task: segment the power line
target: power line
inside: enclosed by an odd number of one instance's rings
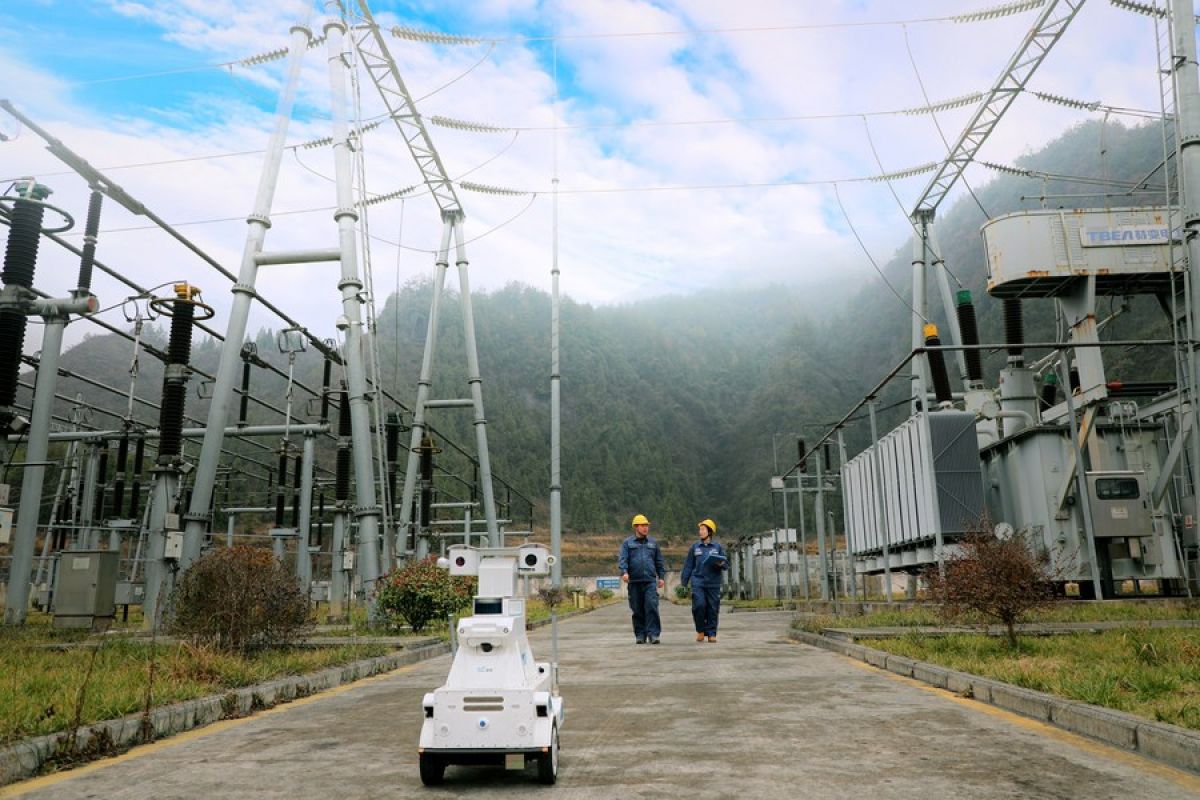
[[[904,298],[891,282],[870,253],[855,227],[841,199],[838,184],[834,182],[833,187],[836,199],[848,227],[871,265],[888,288],[905,307],[927,322],[927,318],[923,315],[910,303]]]

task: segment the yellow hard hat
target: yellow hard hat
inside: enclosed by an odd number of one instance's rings
[[[632,521],[632,526],[645,525],[649,525],[650,522],[645,515],[641,514],[637,514]]]
[[[710,530],[711,533],[715,533],[717,529],[717,524],[711,519],[706,519],[697,524],[705,526]]]

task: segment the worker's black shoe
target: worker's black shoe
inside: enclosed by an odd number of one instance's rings
[[[660,644],[660,640],[658,637],[654,637],[649,641],[653,644]]]
[[[643,638],[636,638],[635,640],[635,644],[640,644],[638,645],[645,643],[645,639]]]

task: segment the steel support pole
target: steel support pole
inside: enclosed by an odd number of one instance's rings
[[[164,560],[165,546],[166,516],[175,498],[178,481],[178,473],[173,467],[159,467],[156,471],[155,483],[151,502],[144,563],[145,581],[143,601],[144,628],[154,629],[161,623],[162,599],[169,597],[176,565],[170,565]]]
[[[934,224],[931,220],[927,227],[927,237],[926,244],[928,259],[934,271],[943,305],[950,345],[957,346],[963,344],[961,331],[957,313],[956,299],[949,282],[949,272],[941,255],[936,236]],[[965,351],[958,349],[955,353],[959,369],[961,383],[965,387],[969,387],[966,365]]]
[[[558,216],[557,193],[558,177],[553,180],[555,191],[555,200],[553,208],[553,256],[551,298],[551,364],[550,387],[550,478],[549,519],[551,552],[556,560],[551,569],[551,587],[560,587],[562,582],[562,560],[561,547],[562,525],[561,444],[560,425],[561,413],[560,376],[560,310],[558,248]]]
[[[76,543],[77,549],[92,549],[96,546],[94,528],[95,518],[96,494],[99,481],[99,457],[100,445],[96,443],[91,443],[88,448],[84,479],[79,526],[76,532]],[[40,496],[38,504],[40,507]]]
[[[831,597],[829,582],[830,573],[827,550],[825,523],[824,500],[823,457],[818,452],[815,459],[817,466],[816,478],[817,487],[814,514],[816,519],[819,554],[819,565],[821,572],[821,601],[829,601]]]
[[[785,591],[786,598],[790,603],[793,599],[791,569],[792,562],[791,549],[796,538],[789,530],[787,489],[785,480],[781,495],[783,511],[783,533],[784,545],[783,550],[787,556],[784,572],[786,576]]]
[[[302,450],[300,504],[297,535],[296,574],[301,586],[307,593],[312,581],[311,558],[309,547],[312,510],[313,479],[315,455],[315,437],[311,435],[304,436]]]
[[[413,408],[413,418],[407,464],[400,506],[399,536],[406,535],[414,523],[412,519],[412,507],[419,471],[419,449],[426,430],[427,403],[432,382],[433,360],[436,347],[443,293],[449,258],[449,249],[453,226],[451,220],[444,220],[441,242],[436,259],[430,313],[428,321],[420,375],[418,379],[417,396]],[[412,529],[414,551],[420,550],[418,539],[426,533]]]
[[[805,507],[802,473],[796,472],[799,510],[799,520],[801,567],[803,574],[803,583],[806,601],[811,600],[811,582],[807,551],[806,514]]]
[[[1180,148],[1179,195],[1188,263],[1188,285],[1191,313],[1188,323],[1190,331],[1189,344],[1192,387],[1200,386],[1200,349],[1193,344],[1200,338],[1200,73],[1197,62],[1196,25],[1193,0],[1171,0],[1171,19],[1173,39],[1173,63],[1175,67],[1176,115]],[[1191,396],[1191,412],[1196,415],[1193,427],[1193,457],[1200,449],[1200,397]],[[1192,458],[1193,497],[1200,498],[1200,458]],[[1188,579],[1185,563],[1183,573],[1186,583]]]
[[[334,218],[338,227],[341,267],[342,312],[346,320],[344,358],[352,430],[356,509],[360,558],[359,568],[365,594],[370,599],[380,573],[379,530],[382,508],[377,502],[372,447],[373,438],[365,372],[361,292],[363,285],[358,273],[357,233],[356,226],[358,215],[354,206],[349,131],[346,117],[347,99],[347,57],[344,46],[345,25],[339,21],[328,21],[325,26],[330,81],[337,203]]]
[[[773,530],[773,563],[775,579],[775,586],[774,599],[777,601],[781,600],[783,592],[781,579],[780,556],[781,547],[780,530],[774,519],[772,520]],[[783,496],[786,501],[786,495]]]
[[[329,615],[331,619],[341,619],[345,614],[343,606],[346,597],[348,582],[348,574],[345,568],[346,536],[348,521],[348,516],[343,510],[336,510],[333,516],[332,527],[331,550],[330,610]]]
[[[1093,586],[1096,600],[1100,600],[1104,597],[1099,565],[1098,554],[1084,464],[1085,449],[1079,439],[1079,428],[1075,416],[1075,406],[1069,380],[1069,368],[1064,357],[1059,364],[1061,384],[1064,388],[1064,394],[1067,407],[1071,445],[1075,452],[1075,467],[1076,495],[1079,500],[1078,506],[1083,517],[1085,534],[1089,551],[1089,557]]]
[[[37,371],[26,453],[15,535],[11,556],[9,584],[7,590],[5,612],[5,625],[23,625],[27,616],[31,588],[30,579],[41,505],[46,463],[48,456],[49,430],[58,374],[58,368],[66,319],[61,317],[47,318],[44,328],[41,361]]]
[[[236,513],[229,513],[227,517],[226,546],[231,549],[234,545],[234,537],[236,521]]]
[[[843,478],[841,486],[843,513],[843,525],[846,548],[846,558],[848,566],[848,577],[852,599],[857,602],[858,598],[854,552],[849,533],[846,529],[846,521],[850,519],[850,514],[847,505],[847,495]],[[846,464],[846,450],[843,431],[839,428],[837,432],[837,442],[839,458],[839,470]]]
[[[191,505],[187,512],[182,568],[186,568],[199,554],[206,528],[227,423],[242,363],[241,349],[245,339],[250,307],[254,297],[258,265],[256,258],[262,251],[266,233],[270,225],[270,214],[303,59],[311,38],[308,27],[292,26],[287,77],[277,103],[274,126],[268,145],[253,210],[247,219],[248,229],[237,280],[232,288],[233,299],[208,413],[207,426],[194,478]]]
[[[40,585],[44,580],[46,569],[46,564],[60,512],[63,495],[66,489],[67,479],[69,472],[68,465],[72,460],[77,447],[77,443],[70,443],[60,469],[56,489],[51,505],[51,515],[43,536],[43,545],[33,582],[34,587]]]
[[[912,270],[913,303],[911,325],[911,347],[914,351],[924,347],[923,325],[927,316],[924,311],[926,293],[925,284],[925,261],[927,250],[925,240],[925,225],[921,222],[919,235],[914,233]],[[910,372],[912,407],[914,412],[925,407],[927,400],[924,394],[924,371],[925,359],[921,357],[911,359]]]
[[[478,465],[478,476],[488,533],[490,547],[503,547],[503,540],[497,521],[482,391],[482,381],[479,364],[473,309],[463,231],[463,220],[460,215],[454,225],[456,256],[464,330],[464,347],[467,360],[468,376],[475,416],[473,422],[476,438]]]
[[[876,523],[882,546],[884,566],[884,586],[885,602],[889,604],[893,603],[888,534],[883,503],[883,490],[884,480],[881,453],[878,448],[879,443],[876,416],[876,408],[878,401],[872,397],[868,402],[868,407],[872,445],[875,451],[873,457],[875,489],[873,493],[876,516]]]

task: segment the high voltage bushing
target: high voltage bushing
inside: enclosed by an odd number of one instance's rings
[[[298,455],[294,458],[293,469],[292,520],[291,526],[298,530],[300,526],[299,520],[300,516],[300,492],[302,481],[302,457]]]
[[[185,283],[174,284],[174,297],[154,298],[150,306],[162,314],[172,318],[163,383],[159,428],[160,435],[157,464],[168,465],[177,461],[182,451],[182,431],[185,412],[187,380],[190,374],[189,368],[194,321],[212,318],[213,310],[199,299],[200,289]]]
[[[93,513],[93,521],[99,521],[103,518],[104,500],[104,496],[107,480],[107,476],[110,450],[106,443],[100,451],[97,472],[96,492],[94,500]]]
[[[352,428],[348,396],[348,392],[343,387],[339,397],[338,440],[336,459],[335,488],[335,498],[340,506],[349,498],[351,457],[350,451]]]
[[[399,412],[388,412],[385,422],[385,453],[388,466],[388,496],[394,504],[396,496],[396,483],[398,471],[398,456],[399,438],[401,430],[401,421]]]
[[[129,451],[129,438],[127,434],[118,441],[117,460],[111,502],[111,516],[115,518],[119,517],[123,506]]]
[[[18,198],[13,203],[9,218],[10,229],[0,281],[4,284],[5,303],[0,308],[0,408],[9,420],[15,415],[9,410],[15,401],[26,326],[26,314],[19,304],[32,288],[42,227],[46,206],[42,202],[52,191],[48,188],[32,181],[17,187]]]
[[[84,241],[78,275],[77,289],[75,293],[77,297],[87,297],[90,293],[92,274],[95,256],[103,196],[101,192],[93,188],[90,195],[84,234]]]
[[[952,394],[943,356],[941,350],[927,350],[926,352],[937,401],[940,404],[947,404],[952,402]],[[936,325],[931,323],[924,326],[925,343],[927,347],[939,347],[941,343],[938,334]]]
[[[805,441],[801,439],[797,441],[799,470],[802,473],[807,473],[808,467],[806,460],[807,451]]]
[[[958,319],[962,344],[971,347],[979,344],[979,340],[976,314],[970,289],[962,289],[957,292],[956,314]],[[964,351],[965,362],[968,380],[973,383],[979,383],[983,381],[982,361],[981,352],[976,349],[969,349]]]
[[[136,441],[129,510],[128,516],[132,519],[137,519],[139,515],[141,490],[141,477],[144,469],[145,447],[145,438],[139,436]]]
[[[286,441],[281,446],[278,463],[278,471],[279,479],[276,490],[274,523],[276,528],[283,528],[285,512],[285,500],[287,484],[288,455]]]
[[[1004,303],[1005,338],[1007,347],[1008,361],[1015,365],[1023,364],[1023,353],[1024,331],[1021,301],[1016,298],[1005,298]]]
[[[319,420],[322,424],[327,423],[329,419],[330,397],[330,387],[331,383],[333,362],[330,358],[326,357],[323,364],[323,371],[321,389],[320,411]]]

